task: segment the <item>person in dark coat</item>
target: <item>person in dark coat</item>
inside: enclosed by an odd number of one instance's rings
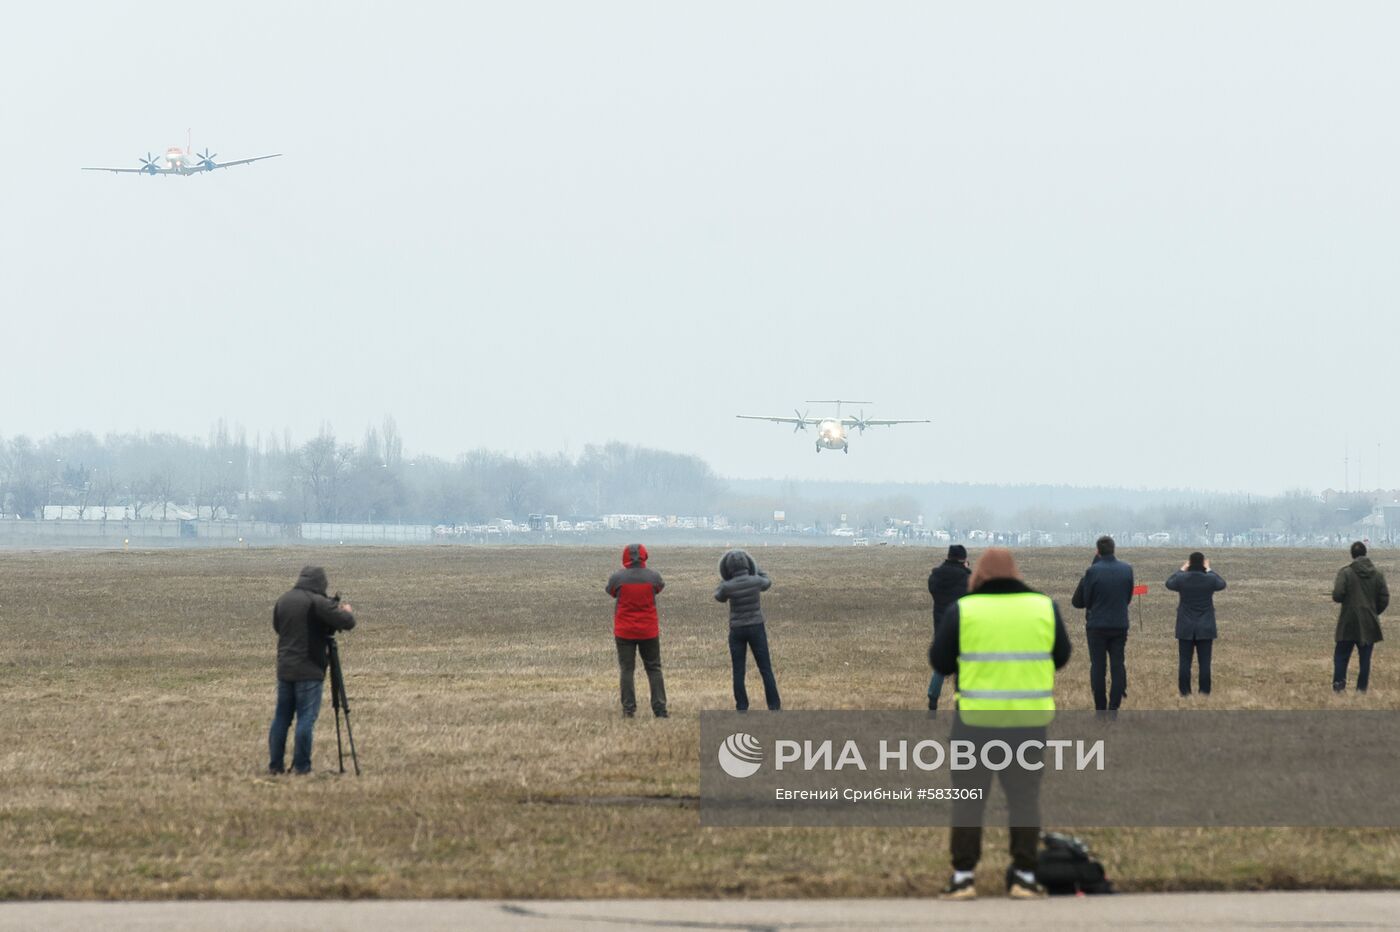
[[[1132,566],[1116,558],[1113,537],[1103,536],[1096,543],[1097,557],[1084,575],[1073,594],[1072,606],[1086,610],[1086,637],[1089,654],[1091,683],[1096,711],[1117,711],[1126,692],[1125,648],[1130,623],[1129,610],[1134,582]],[[1112,677],[1111,691],[1107,688],[1106,667],[1111,667]]]
[[[1073,649],[1058,606],[1043,596],[1026,603],[1026,597],[1038,595],[1024,582],[1010,550],[992,546],[980,556],[966,600],[955,601],[940,620],[928,653],[930,665],[946,675],[958,675],[961,664],[1015,664],[1051,660],[1055,671],[1065,667]],[[1011,864],[1006,873],[1007,891],[1012,898],[1039,898],[1046,894],[1035,878],[1041,819],[1039,804],[1042,761],[1028,759],[1015,766],[993,771],[985,766],[952,772],[953,788],[970,792],[952,802],[951,854],[954,873],[940,898],[950,900],[975,899],[974,870],[980,860],[986,800],[994,779],[1001,784],[1007,802]],[[972,671],[959,675],[959,710],[949,737],[980,748],[989,740],[1016,747],[1029,740],[1045,742],[1045,726],[1012,711],[1004,723],[1013,727],[992,727],[969,708],[974,702],[1026,699],[1030,696],[974,695],[968,692]],[[997,608],[997,617],[1006,622],[1008,611],[1017,614],[1049,611],[1044,619],[1054,624],[1049,654],[1026,656],[1023,646],[1008,646],[1009,654],[980,654],[985,648],[968,645],[985,642],[988,600],[1013,608]],[[1053,671],[1048,671],[1047,685],[1053,693]],[[1047,715],[1054,717],[1051,699]],[[1018,623],[1011,629],[1024,630]]]
[[[747,711],[749,704],[745,683],[747,655],[751,650],[763,683],[767,708],[771,711],[781,711],[781,702],[773,669],[766,631],[766,621],[761,608],[761,594],[771,588],[771,580],[748,553],[738,548],[725,553],[718,564],[722,582],[715,592],[715,600],[729,603],[729,644],[732,666],[733,689],[737,711]]]
[[[937,635],[937,626],[949,607],[968,592],[968,581],[971,575],[966,547],[960,544],[949,546],[946,559],[932,570],[928,578],[928,589],[933,601],[933,635]],[[944,674],[934,669],[927,691],[928,710],[936,710],[945,679]]]
[[[294,718],[296,723],[293,759],[293,773],[310,774],[315,723],[319,714],[326,671],[329,661],[328,640],[337,630],[349,630],[356,626],[351,604],[327,596],[328,579],[324,568],[306,565],[302,570],[294,587],[277,600],[273,613],[273,627],[278,636],[277,665],[278,688],[275,713],[269,731],[269,773],[284,774],[286,740]]]
[[[1341,606],[1335,636],[1333,690],[1339,693],[1345,691],[1348,666],[1353,649],[1357,651],[1360,660],[1355,689],[1362,694],[1368,690],[1372,652],[1375,644],[1383,639],[1379,616],[1388,608],[1389,594],[1384,574],[1369,560],[1365,543],[1359,541],[1351,544],[1352,563],[1340,570],[1336,576],[1332,599]]]
[[[614,635],[619,665],[620,696],[623,718],[634,718],[636,710],[636,697],[634,684],[636,655],[640,653],[648,681],[652,711],[656,718],[669,718],[659,643],[659,615],[655,599],[665,587],[661,574],[647,566],[648,552],[643,544],[636,543],[625,546],[622,557],[622,569],[613,573],[605,584],[605,591],[615,599]]]
[[[1187,696],[1191,694],[1190,679],[1193,652],[1199,664],[1199,691],[1203,696],[1211,693],[1211,664],[1213,640],[1217,637],[1217,624],[1213,601],[1214,593],[1226,589],[1226,581],[1212,570],[1208,561],[1201,552],[1192,552],[1180,570],[1167,579],[1165,588],[1179,593],[1175,635],[1179,645],[1178,684],[1180,695]]]

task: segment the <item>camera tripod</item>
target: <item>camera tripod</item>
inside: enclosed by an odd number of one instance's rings
[[[339,761],[339,773],[345,773],[344,760],[344,750],[341,737],[341,716],[343,710],[346,735],[355,775],[359,776],[360,772],[350,719],[350,710],[345,691],[343,675],[336,638],[332,635],[327,638],[332,698],[336,721],[337,739],[337,749]]]

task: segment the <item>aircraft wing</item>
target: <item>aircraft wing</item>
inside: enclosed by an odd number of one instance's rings
[[[744,419],[764,420],[777,423],[796,424],[819,424],[821,419],[808,417],[804,418],[795,417],[771,416],[735,415],[739,418]]]
[[[99,171],[108,171],[116,173],[140,173],[144,174],[163,173],[168,173],[169,169],[157,169],[153,172],[144,168],[121,168],[99,167],[84,167],[80,170]]]
[[[859,426],[863,424],[865,427],[882,426],[888,426],[900,424],[919,423],[931,423],[930,419],[914,419],[910,420],[902,419],[868,419],[862,420],[858,418],[848,416],[841,419],[846,426]]]
[[[250,158],[214,163],[214,168],[223,168],[237,165],[246,164],[261,160],[279,157],[283,154],[280,153]]]

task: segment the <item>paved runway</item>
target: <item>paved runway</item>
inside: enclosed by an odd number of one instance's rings
[[[447,901],[19,902],[0,904],[0,930],[33,929],[51,932],[150,930],[176,932],[312,929],[334,932],[389,932],[400,929],[428,932],[463,929],[550,932],[557,930],[736,930],[740,932],[795,930],[924,928],[936,925],[988,929],[1276,929],[1395,929],[1400,921],[1400,892],[1282,892],[1276,893],[1149,894],[1023,902],[994,897],[968,903],[943,903],[925,900],[794,900],[790,901],[676,900],[583,901]]]

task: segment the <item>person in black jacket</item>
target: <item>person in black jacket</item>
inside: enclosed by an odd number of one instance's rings
[[[953,773],[953,788],[977,791],[973,794],[954,801],[950,845],[954,873],[941,898],[953,900],[975,899],[974,871],[980,859],[982,843],[982,821],[993,778],[1000,782],[1007,801],[1012,864],[1006,874],[1007,889],[1012,898],[1032,898],[1046,895],[1035,879],[1040,829],[1040,771],[1033,760],[994,772],[985,766]],[[960,660],[1016,662],[1030,657],[963,654],[964,615],[972,604],[961,600],[951,605],[940,620],[928,653],[931,667],[946,675],[958,674]],[[1034,592],[1023,580],[1010,550],[994,546],[983,553],[970,580],[970,596],[1013,596]],[[1046,727],[1027,723],[1013,727],[988,727],[976,718],[969,722],[967,709],[960,709],[949,736],[954,740],[967,740],[978,746],[993,740],[1004,741],[1014,747],[1026,740],[1045,741]],[[1056,671],[1063,668],[1071,657],[1072,646],[1058,606],[1051,603],[1054,627],[1050,658]],[[992,697],[959,695],[960,701]],[[967,679],[960,678],[959,689],[967,689]]]
[[[296,723],[292,772],[303,775],[310,773],[314,726],[319,713],[328,659],[328,640],[338,630],[348,630],[356,626],[351,604],[327,596],[328,580],[324,568],[306,565],[302,570],[295,586],[277,601],[273,614],[273,626],[278,636],[277,665],[278,686],[276,708],[269,732],[269,773],[284,774],[286,739],[294,718]]]
[[[766,631],[765,619],[760,604],[761,594],[771,587],[770,577],[758,567],[752,557],[743,550],[735,549],[725,553],[718,564],[722,582],[715,592],[715,600],[729,603],[729,643],[732,665],[733,689],[737,711],[747,711],[749,703],[745,683],[747,654],[751,649],[763,683],[767,708],[771,711],[781,711],[781,701],[773,671]]]
[[[1082,578],[1072,597],[1072,606],[1086,610],[1086,639],[1089,652],[1091,684],[1096,711],[1117,711],[1126,692],[1125,648],[1130,623],[1129,610],[1134,582],[1132,566],[1116,559],[1114,539],[1103,535],[1096,543],[1097,557]],[[1107,687],[1106,669],[1110,665],[1112,674],[1111,692]]]
[[[1203,696],[1211,693],[1211,664],[1213,640],[1217,637],[1217,625],[1213,599],[1214,593],[1226,589],[1226,581],[1212,570],[1208,561],[1201,552],[1192,552],[1181,569],[1166,580],[1165,588],[1180,593],[1175,635],[1179,645],[1178,687],[1181,696],[1191,695],[1191,668],[1193,652],[1199,662],[1199,691]]]
[[[937,634],[937,626],[949,607],[968,592],[968,581],[971,575],[966,548],[961,543],[949,546],[946,559],[932,570],[928,578],[928,589],[933,601],[933,634]],[[945,675],[934,669],[927,691],[928,710],[936,710],[945,679]]]

